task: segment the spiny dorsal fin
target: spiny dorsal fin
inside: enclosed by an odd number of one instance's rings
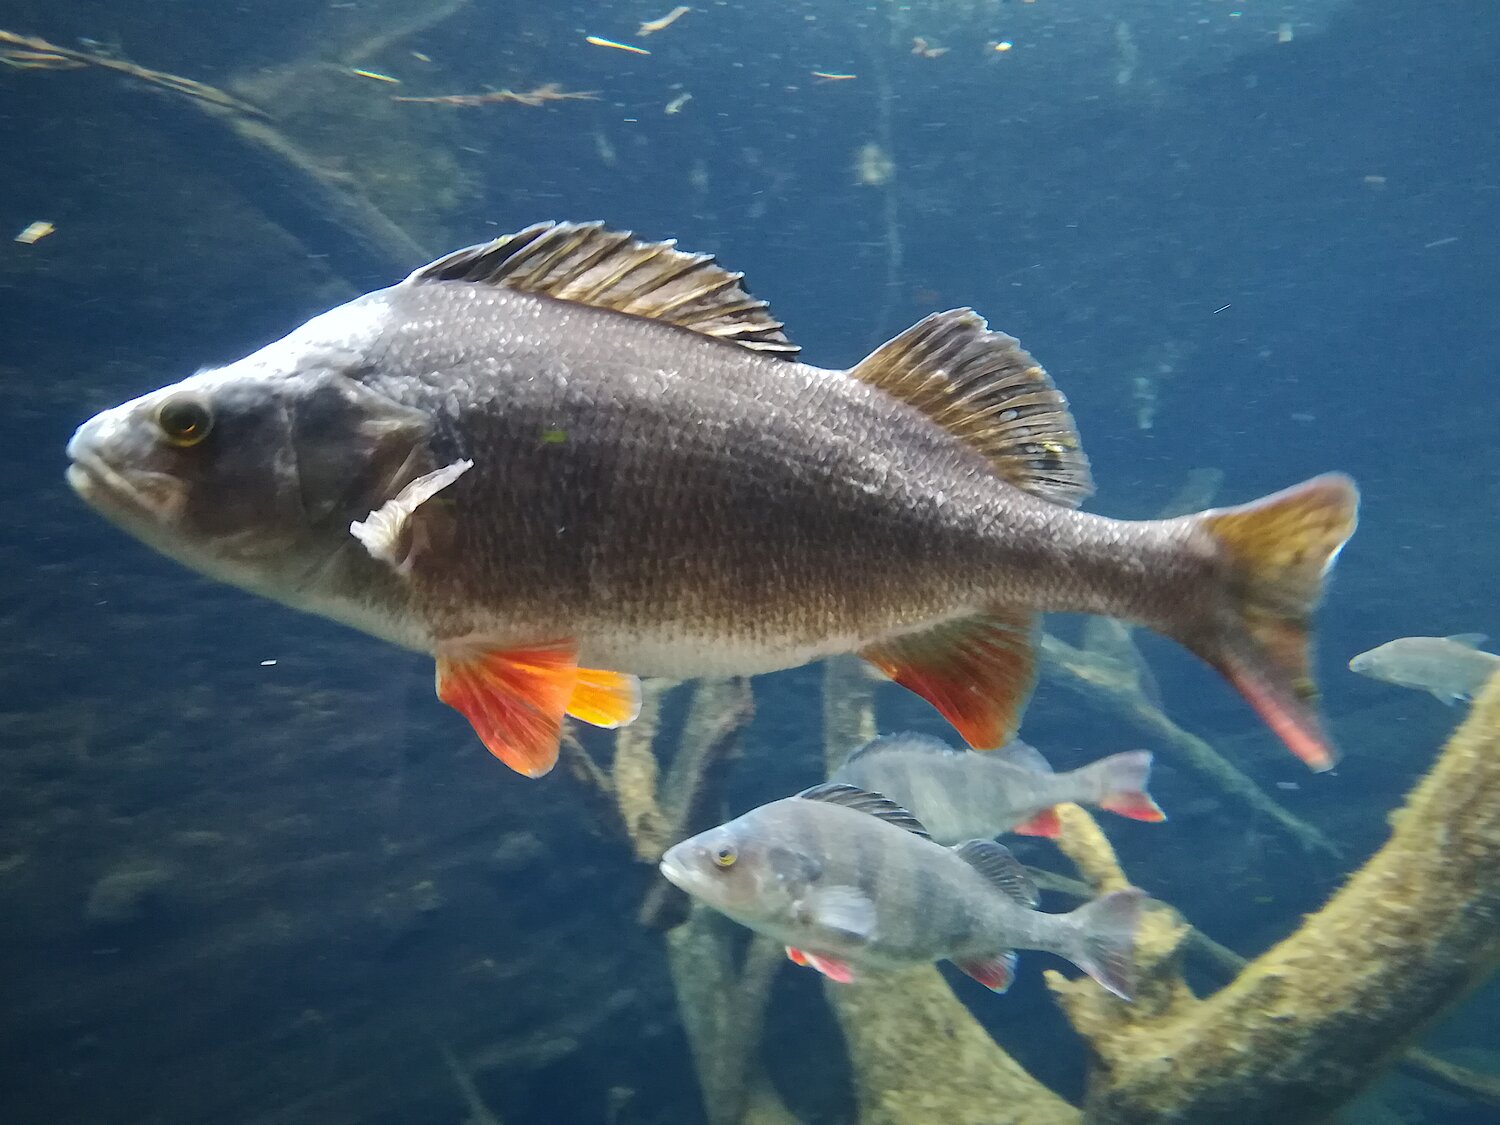
[[[782,332],[783,325],[771,317],[766,302],[751,298],[742,284],[742,274],[729,272],[716,264],[712,256],[675,250],[675,240],[652,243],[634,238],[630,232],[607,231],[601,223],[568,223],[544,222],[493,241],[455,251],[409,275],[406,284],[453,281],[495,285],[664,322],[766,354],[793,358],[799,350]]]
[[[1043,369],[1008,335],[987,330],[986,322],[969,308],[933,314],[878,348],[852,369],[851,375],[908,403],[986,457],[999,475],[1017,487],[1043,499],[1074,508],[1093,491],[1090,470],[1065,398]]]
[[[1030,908],[1036,908],[1040,900],[1038,890],[1023,866],[1006,847],[991,840],[973,839],[958,845],[954,850],[958,856],[973,867],[995,886],[1015,901]]]
[[[922,824],[911,813],[886,797],[844,783],[828,782],[807,789],[796,795],[802,799],[819,801],[848,807],[874,816],[892,825],[924,838],[930,839],[930,835]]]

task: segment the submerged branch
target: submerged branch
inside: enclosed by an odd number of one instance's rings
[[[1231,984],[1203,1001],[1176,992],[1181,978],[1165,972],[1151,982],[1145,1008],[1121,1005],[1049,973],[1049,983],[1096,1054],[1086,1105],[1088,1119],[1101,1125],[1154,1122],[1319,1121],[1338,1109],[1399,1058],[1411,1039],[1491,975],[1500,957],[1500,689],[1498,678],[1485,691],[1398,815],[1388,843],[1291,936],[1251,962]]]
[[[185,77],[144,67],[116,57],[76,48],[60,46],[43,39],[0,30],[0,44],[9,44],[10,48],[0,49],[0,60],[22,69],[80,69],[92,67],[111,71],[161,89],[251,117],[268,119],[269,115],[259,108],[220,89]]]

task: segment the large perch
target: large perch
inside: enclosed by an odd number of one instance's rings
[[[1122,1125],[1126,1123],[1279,1121],[1282,1125],[1323,1120],[1388,1068],[1420,1032],[1489,976],[1500,956],[1500,681],[1497,676],[1394,821],[1391,839],[1317,914],[1310,916],[1296,933],[1250,963],[1236,980],[1209,999],[1198,1001],[1173,987],[1174,974],[1156,973],[1136,1010],[1052,974],[1048,980],[1095,1053],[1085,1110],[1091,1124]]]

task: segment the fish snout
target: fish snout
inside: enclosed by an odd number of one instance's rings
[[[692,880],[691,861],[687,850],[691,842],[685,841],[672,847],[665,852],[659,862],[659,869],[665,878],[680,889],[690,891],[690,884]]]
[[[102,412],[80,425],[67,443],[66,452],[70,462],[65,474],[68,483],[81,498],[107,516],[134,524],[144,521],[163,524],[175,518],[185,500],[183,481],[154,463],[159,459],[154,436],[143,436],[134,422],[134,414],[127,405]]]

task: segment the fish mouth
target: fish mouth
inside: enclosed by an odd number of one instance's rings
[[[675,886],[685,891],[689,891],[690,872],[673,856],[673,849],[662,857],[659,863],[659,869],[662,875]]]
[[[128,476],[116,469],[96,453],[76,447],[76,441],[69,446],[71,462],[66,471],[66,480],[77,495],[92,507],[133,529],[159,528],[170,523],[182,506],[184,495],[181,483],[169,474],[149,471],[134,471]]]

